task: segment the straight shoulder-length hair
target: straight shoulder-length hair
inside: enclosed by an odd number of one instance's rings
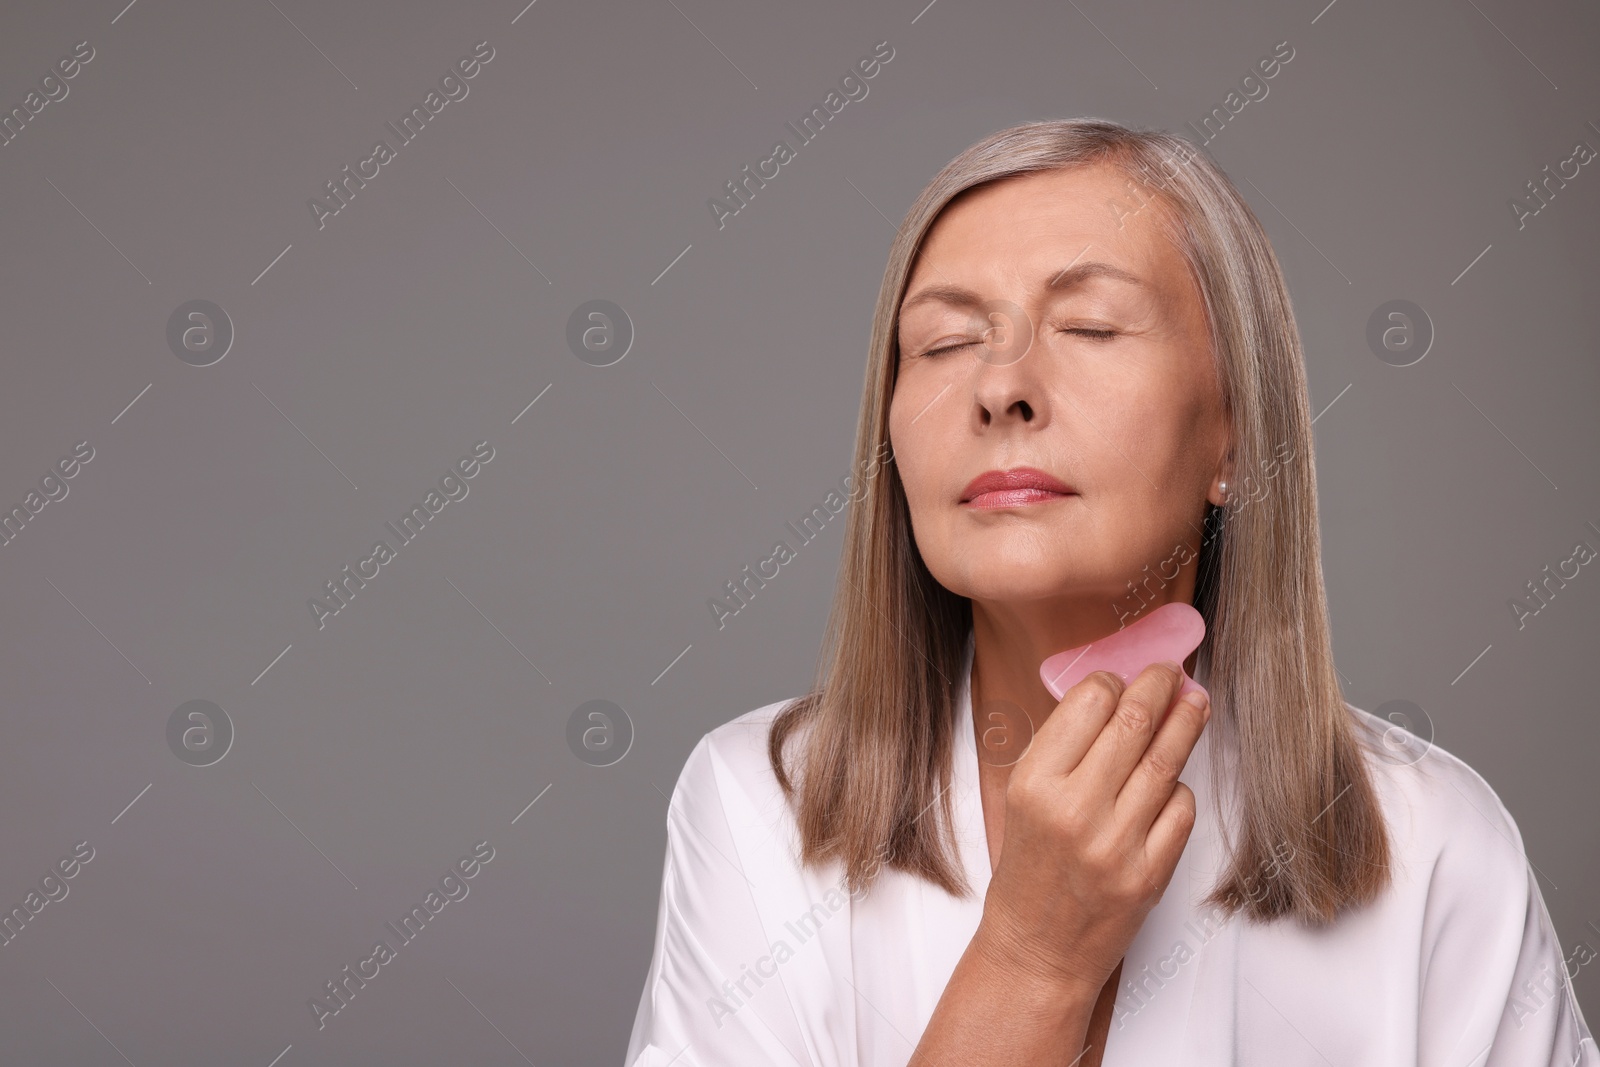
[[[954,706],[972,620],[971,602],[938,584],[916,550],[902,483],[888,450],[889,407],[898,368],[898,311],[915,258],[940,211],[965,190],[1016,175],[1105,163],[1128,177],[1128,211],[1152,201],[1201,292],[1224,403],[1232,418],[1232,491],[1222,507],[1211,505],[1190,549],[1199,556],[1194,604],[1207,624],[1194,672],[1212,697],[1213,797],[1228,796],[1237,817],[1224,829],[1227,862],[1204,903],[1260,922],[1290,916],[1316,926],[1377,897],[1390,881],[1390,846],[1355,715],[1344,702],[1333,660],[1321,564],[1310,409],[1301,344],[1282,271],[1259,221],[1222,170],[1183,137],[1097,119],[1026,122],[994,133],[961,153],[933,178],[906,214],[892,246],[877,299],[854,449],[860,492],[848,513],[840,568],[812,691],[784,706],[769,728],[768,760],[795,813],[804,865],[838,860],[852,894],[867,890],[884,866],[913,874],[961,897],[972,893],[956,844],[949,787],[955,734]],[[1158,594],[1148,569],[1129,597]],[[1125,610],[1113,606],[1107,631]]]

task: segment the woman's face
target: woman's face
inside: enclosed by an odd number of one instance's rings
[[[1160,572],[1168,576],[1199,547],[1206,500],[1221,504],[1230,429],[1220,395],[1201,296],[1182,256],[1161,229],[1161,204],[1134,196],[1124,173],[1108,165],[1089,165],[1010,178],[963,194],[935,222],[913,269],[899,315],[899,367],[890,410],[890,437],[920,553],[934,577],[952,592],[992,606],[1027,603],[1058,618],[1061,608],[1105,612],[1105,629],[1113,629],[1131,601],[1128,583]],[[984,473],[1027,467],[1046,473],[1072,492],[1014,491],[969,496],[968,485]],[[1191,564],[1161,599],[1192,599],[1194,568]]]

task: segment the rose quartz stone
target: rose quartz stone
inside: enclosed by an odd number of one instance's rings
[[[1205,625],[1202,615],[1188,603],[1173,602],[1154,609],[1132,624],[1095,642],[1050,656],[1041,664],[1040,675],[1048,689],[1059,701],[1068,689],[1095,671],[1107,669],[1128,683],[1150,664],[1168,659],[1179,664],[1198,647],[1205,635]],[[1191,692],[1206,693],[1205,689],[1185,674],[1183,683],[1174,701]]]

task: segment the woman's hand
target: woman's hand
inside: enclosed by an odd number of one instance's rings
[[[1209,717],[1209,703],[1196,693],[1167,712],[1182,683],[1182,673],[1171,662],[1149,666],[1126,685],[1111,672],[1096,672],[1070,688],[1009,774],[1001,855],[989,885],[975,945],[993,965],[1092,1004],[1170,880],[1195,821],[1195,794],[1177,779]]]

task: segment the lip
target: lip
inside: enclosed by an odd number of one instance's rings
[[[966,506],[986,508],[1015,507],[1061,499],[1077,493],[1073,488],[1042,470],[1028,467],[1019,467],[1003,471],[993,470],[985,472],[972,480],[963,491],[960,503]]]

